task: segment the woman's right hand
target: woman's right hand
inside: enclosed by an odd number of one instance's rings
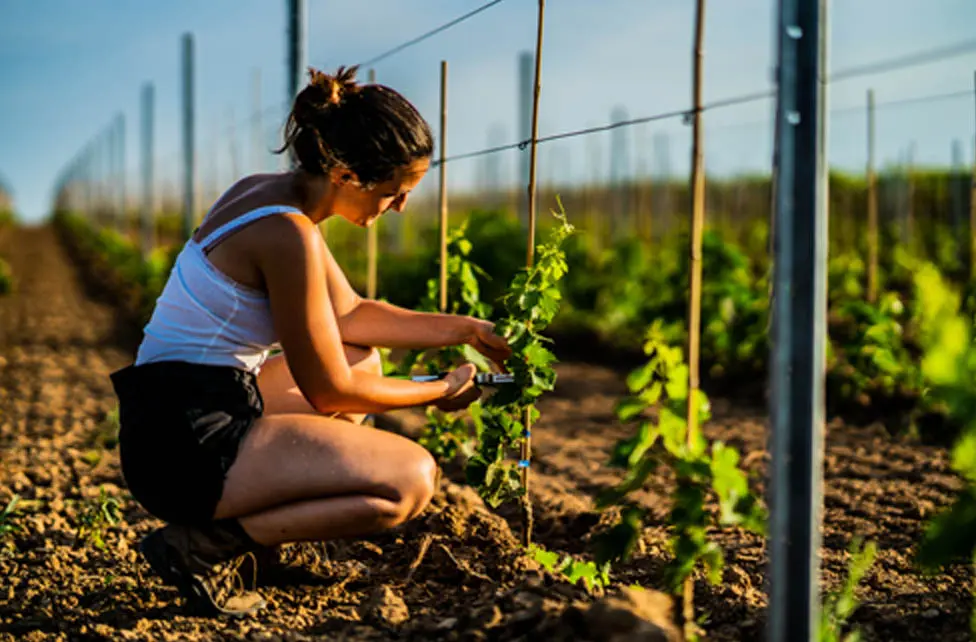
[[[466,363],[452,371],[443,379],[449,385],[448,390],[443,397],[434,403],[437,408],[446,412],[461,410],[468,407],[472,403],[478,400],[481,396],[482,390],[473,382],[477,371],[476,367],[470,363]]]

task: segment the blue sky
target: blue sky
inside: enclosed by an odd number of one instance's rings
[[[54,180],[65,164],[121,111],[127,118],[128,190],[138,188],[139,96],[142,83],[153,81],[156,92],[156,178],[180,185],[180,37],[185,30],[194,33],[196,52],[196,140],[201,191],[221,189],[238,174],[275,168],[273,157],[262,151],[277,142],[285,94],[285,0],[131,1],[8,0],[0,4],[0,175],[11,188],[23,218],[34,220],[48,214]],[[550,0],[547,5],[539,134],[550,134],[610,122],[612,109],[622,107],[630,118],[687,107],[691,97],[692,0]],[[377,81],[392,85],[412,99],[435,126],[438,121],[439,60],[449,60],[448,155],[517,139],[517,55],[534,46],[536,3],[532,0],[507,0],[467,22],[376,65]],[[954,139],[963,143],[965,161],[971,161],[975,120],[973,96],[886,108],[886,101],[972,90],[976,53],[936,63],[831,85],[830,158],[833,165],[858,170],[865,163],[865,91],[873,87],[879,106],[877,120],[878,162],[895,163],[913,143],[920,163],[949,163]],[[976,21],[976,2],[964,0],[832,0],[830,66],[836,70],[971,39]],[[307,63],[326,69],[362,61],[480,5],[480,0],[308,0]],[[772,68],[774,0],[711,0],[706,27],[705,102],[769,88]],[[708,112],[706,154],[708,170],[718,173],[767,169],[770,152],[770,101]],[[609,133],[540,146],[540,176],[545,180],[575,181],[609,177]],[[667,136],[671,171],[680,174],[688,169],[688,130],[676,119],[627,129],[627,153],[632,171],[661,171],[651,141]],[[452,162],[448,171],[453,189],[476,183],[485,171],[485,159]],[[513,179],[519,152],[498,155],[499,170]],[[258,134],[250,117],[260,103],[263,113]],[[255,98],[254,74],[260,73],[260,99]],[[437,188],[432,176],[424,189]]]

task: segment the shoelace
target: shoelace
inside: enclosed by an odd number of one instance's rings
[[[251,557],[255,561],[252,553],[247,553],[231,561],[223,563],[222,568],[218,567],[207,579],[207,583],[210,587],[215,601],[222,603],[229,597],[238,592],[244,592],[248,590],[240,571],[241,566],[247,557]],[[250,590],[256,590],[256,573],[252,570],[251,586]],[[256,569],[256,565],[252,565],[252,569]]]

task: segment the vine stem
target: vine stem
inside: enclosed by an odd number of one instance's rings
[[[698,432],[698,407],[701,298],[702,264],[702,241],[704,222],[704,200],[703,133],[701,125],[703,73],[703,55],[705,0],[697,0],[693,65],[694,76],[692,125],[693,129],[691,192],[692,229],[690,252],[690,285],[688,315],[688,356],[689,386],[687,398],[687,442],[689,446],[694,443]],[[697,639],[694,612],[694,577],[690,573],[683,584],[682,616],[686,639]]]

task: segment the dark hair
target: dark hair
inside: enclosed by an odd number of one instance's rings
[[[379,84],[357,85],[355,79],[358,66],[340,67],[334,77],[309,67],[310,82],[296,97],[286,125],[285,142],[278,154],[289,148],[302,170],[322,176],[335,167],[347,168],[355,173],[362,185],[367,188],[392,178],[396,168],[433,155],[433,138],[430,127],[414,106],[395,90]]]

